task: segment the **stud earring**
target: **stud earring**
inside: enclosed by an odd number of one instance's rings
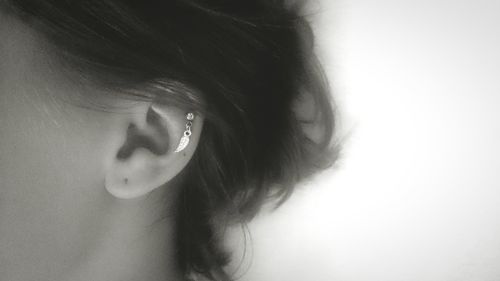
[[[193,121],[195,116],[194,115],[193,113],[189,112],[186,116],[187,121],[186,125],[185,129],[186,128],[180,141],[177,147],[174,152],[176,153],[181,151],[185,149],[188,146],[192,132],[191,133],[192,121]]]

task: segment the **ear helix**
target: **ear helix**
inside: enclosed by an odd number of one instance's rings
[[[174,153],[177,153],[185,149],[188,145],[190,141],[190,137],[192,133],[191,130],[193,123],[192,123],[195,117],[193,113],[190,112],[186,114],[187,123],[186,124],[185,130],[176,149],[175,149]]]

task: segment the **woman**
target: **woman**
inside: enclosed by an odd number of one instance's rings
[[[312,53],[311,35],[297,5],[285,5],[284,1],[200,1],[194,0],[160,1],[91,0],[87,1],[5,0],[0,3],[0,130],[0,275],[2,280],[182,280],[187,279],[232,280],[223,268],[230,260],[230,252],[222,246],[224,230],[229,224],[243,222],[254,215],[268,197],[280,203],[290,195],[294,183],[331,162],[333,157],[329,146],[333,128],[332,110]]]

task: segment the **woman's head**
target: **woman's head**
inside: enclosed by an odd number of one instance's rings
[[[154,197],[155,211],[173,217],[176,261],[184,273],[198,272],[210,278],[221,278],[228,257],[220,246],[221,230],[226,223],[251,218],[268,197],[283,201],[290,193],[294,183],[326,164],[331,158],[329,146],[333,128],[333,115],[321,75],[314,61],[310,31],[297,6],[285,5],[284,1],[117,1],[24,1],[6,0],[0,3],[2,17],[1,34],[4,39],[0,49],[0,125],[3,132],[0,141],[0,217],[1,235],[9,222],[2,246],[23,258],[33,249],[59,256],[83,249],[90,240],[99,240],[99,228],[107,221],[95,217],[127,207],[105,193],[105,187],[115,196],[138,201]],[[173,152],[183,132],[186,112],[195,112],[192,140],[187,149],[179,153]],[[71,236],[89,238],[75,244]],[[17,260],[5,257],[11,264]]]

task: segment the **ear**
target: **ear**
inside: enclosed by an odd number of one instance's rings
[[[128,199],[140,197],[166,184],[182,171],[193,155],[197,146],[201,132],[203,119],[200,115],[194,112],[187,118],[188,112],[175,107],[153,102],[149,103],[140,102],[133,106],[133,113],[121,115],[123,127],[116,132],[121,136],[121,141],[118,141],[105,172],[105,186],[108,192],[117,198]],[[184,142],[189,141],[183,150],[177,152],[180,141]],[[187,123],[191,124],[189,133],[185,133],[188,128]]]

